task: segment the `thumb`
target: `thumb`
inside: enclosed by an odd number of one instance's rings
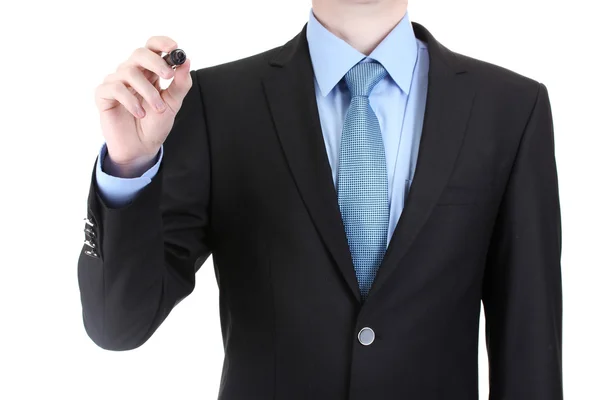
[[[192,86],[192,80],[190,72],[190,60],[188,57],[186,61],[175,69],[174,77],[167,89],[163,90],[162,96],[165,102],[167,102],[172,109],[178,111],[182,103],[184,98]]]

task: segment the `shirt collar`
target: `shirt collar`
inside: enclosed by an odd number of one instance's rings
[[[355,49],[349,44],[326,29],[315,17],[311,8],[306,32],[309,49],[314,72],[321,94],[326,97],[330,92],[351,68],[367,56]],[[392,79],[404,93],[409,93],[410,86],[417,57],[418,45],[407,12],[402,19],[374,50],[368,57],[381,63]]]

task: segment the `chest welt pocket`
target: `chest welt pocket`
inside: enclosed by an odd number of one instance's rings
[[[472,205],[490,203],[494,202],[498,196],[497,190],[491,186],[487,187],[483,186],[446,186],[439,198],[437,202],[437,206],[452,205]]]

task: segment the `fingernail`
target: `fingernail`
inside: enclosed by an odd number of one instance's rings
[[[160,111],[163,111],[166,107],[165,103],[161,100],[158,100],[155,104],[156,109]]]
[[[141,106],[136,104],[134,107],[134,111],[138,117],[143,118],[145,116],[145,112]]]

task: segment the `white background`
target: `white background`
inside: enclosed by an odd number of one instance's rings
[[[195,292],[178,306],[150,340],[141,348],[127,352],[109,352],[96,347],[83,330],[76,272],[77,258],[84,239],[83,220],[94,159],[103,141],[94,102],[94,88],[151,35],[171,35],[187,53],[195,69],[241,58],[281,45],[299,32],[309,16],[310,0],[148,1],[56,1],[1,2],[1,30],[0,149],[0,399],[216,399],[223,355],[218,315],[217,290],[211,259],[199,270]],[[564,386],[567,400],[599,399],[600,357],[599,292],[600,278],[600,218],[598,203],[600,85],[598,81],[598,42],[600,31],[593,1],[514,0],[496,1],[466,0],[413,0],[409,6],[410,19],[423,24],[450,49],[512,69],[547,84],[553,109],[563,222],[564,351]],[[485,346],[480,345],[480,398],[487,398],[487,364]]]

